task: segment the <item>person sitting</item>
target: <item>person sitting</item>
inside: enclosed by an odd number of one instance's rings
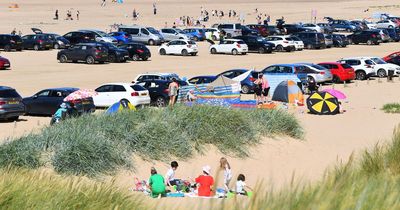
[[[149,179],[149,187],[151,191],[151,196],[154,198],[160,198],[161,196],[165,197],[166,193],[166,189],[165,182],[163,176],[159,175],[154,167],[152,167],[151,170],[151,175]]]
[[[171,167],[167,172],[165,176],[165,181],[167,186],[176,186],[179,182],[179,180],[177,179],[175,179],[175,171],[177,170],[178,166],[178,165],[177,161],[172,161],[170,165]]]
[[[245,180],[245,176],[243,174],[239,174],[237,179],[236,186],[236,193],[242,195],[246,195],[247,197],[248,193],[245,189],[246,188],[247,188],[252,191],[253,191],[250,187],[246,185]]]
[[[52,123],[56,123],[60,122],[60,121],[65,119],[68,113],[67,105],[66,103],[62,103],[60,106],[60,107],[53,116],[52,121]]]
[[[194,92],[193,88],[191,91],[190,89],[186,95],[186,97],[187,101],[191,102],[195,102],[193,101],[197,100],[197,98],[194,93]]]
[[[203,174],[196,178],[195,181],[199,186],[198,189],[198,196],[203,196],[208,197],[212,196],[212,188],[214,184],[214,180],[212,176],[210,176],[210,173],[211,167],[207,165],[202,168]]]

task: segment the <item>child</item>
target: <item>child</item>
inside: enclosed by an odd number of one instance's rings
[[[252,191],[253,191],[250,187],[246,185],[245,180],[245,176],[243,174],[239,174],[238,179],[237,177],[236,188],[236,193],[241,195],[245,195],[247,196],[248,194],[246,190],[244,189],[246,188]]]
[[[228,192],[230,191],[229,186],[229,184],[232,178],[232,173],[231,168],[229,163],[225,157],[222,157],[220,160],[220,168],[224,170],[224,187],[226,192]]]
[[[203,172],[203,174],[196,178],[195,181],[198,185],[199,183],[198,192],[198,196],[202,196],[209,197],[212,195],[212,188],[214,184],[214,180],[212,176],[210,176],[210,173],[211,167],[207,165],[202,168]]]
[[[172,161],[171,163],[171,167],[167,172],[165,176],[165,181],[167,186],[173,186],[178,184],[179,182],[179,180],[177,179],[175,179],[175,171],[177,170],[178,164],[176,161]]]
[[[151,190],[151,196],[154,198],[160,198],[161,196],[165,196],[166,191],[164,179],[161,175],[159,175],[154,167],[152,167],[151,170],[151,175],[149,179],[149,186]]]

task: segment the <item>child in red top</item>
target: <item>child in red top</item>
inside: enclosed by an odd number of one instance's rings
[[[213,177],[209,175],[211,170],[210,166],[204,166],[203,169],[203,175],[201,175],[195,179],[195,182],[199,184],[198,191],[198,196],[206,196],[208,197],[212,195],[211,190],[212,192],[212,187],[214,183],[214,181]]]

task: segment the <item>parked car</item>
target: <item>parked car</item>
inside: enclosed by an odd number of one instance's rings
[[[237,36],[241,36],[242,34],[242,28],[240,23],[228,23],[224,24],[221,24],[217,25],[217,27],[221,32],[224,31],[225,33],[227,38],[229,38]]]
[[[328,24],[330,23],[317,23],[318,26],[323,29],[323,32],[321,33],[328,34],[332,33],[334,32],[334,28],[330,25]]]
[[[95,42],[95,34],[93,33],[82,31],[73,31],[68,33],[62,36],[69,41],[71,45],[74,45],[80,43],[84,43]]]
[[[310,29],[304,28],[299,24],[284,24],[283,27],[286,31],[286,34],[293,34],[306,31],[310,31],[308,30]]]
[[[132,42],[131,36],[125,32],[112,32],[110,33],[109,34],[109,35],[116,39],[118,43],[119,44],[123,44],[127,43]]]
[[[205,30],[201,28],[185,28],[187,29],[183,29],[183,31],[184,33],[189,35],[189,36],[193,37],[193,40],[196,41],[204,41],[206,39]]]
[[[334,48],[335,47],[346,47],[348,45],[348,41],[346,37],[346,36],[338,34],[333,34],[329,35],[331,36]]]
[[[251,35],[258,36],[260,35],[257,30],[252,29],[247,26],[243,25],[241,25],[242,35]]]
[[[326,48],[325,39],[323,34],[322,33],[310,32],[299,32],[301,33],[293,34],[297,37],[302,40],[306,49],[321,49]]]
[[[374,69],[374,64],[371,60],[367,59],[357,58],[345,58],[338,61],[337,62],[350,65],[354,70],[355,72],[355,79],[360,80],[364,80],[368,78],[376,75],[376,73]]]
[[[236,55],[240,54],[244,55],[247,54],[248,50],[248,46],[246,45],[244,41],[237,39],[224,39],[217,44],[215,43],[211,45],[209,49],[211,54],[219,54],[217,53],[228,54]]]
[[[303,41],[299,38],[295,36],[290,36],[286,38],[287,40],[295,42],[294,43],[295,49],[298,51],[302,51],[304,49],[304,45]]]
[[[48,50],[52,48],[53,48],[54,44],[56,43],[47,36],[42,34],[33,34],[31,35],[26,35],[22,37],[22,48],[25,49],[32,49],[37,51],[40,50]]]
[[[86,32],[92,34],[92,36],[94,36],[96,42],[105,42],[117,44],[117,40],[115,38],[104,32],[99,30],[81,30],[79,31]]]
[[[60,63],[65,63],[69,61],[76,62],[80,61],[84,61],[88,64],[93,64],[96,62],[103,63],[107,61],[108,61],[108,51],[105,47],[100,44],[96,43],[80,43],[82,44],[77,44],[67,49],[62,50],[58,52],[57,57]]]
[[[326,68],[317,64],[309,63],[298,63],[301,65],[305,65],[307,68],[307,78],[310,83],[320,83],[331,82],[333,78],[333,76],[329,69]]]
[[[93,97],[94,103],[96,107],[108,107],[119,101],[124,100],[128,100],[134,107],[149,105],[151,100],[150,101],[149,91],[142,87],[142,86],[129,83],[108,83],[104,84],[94,90],[99,94]]]
[[[129,57],[130,58],[134,61],[140,61],[138,60],[146,61],[151,57],[151,53],[149,49],[143,44],[139,43],[127,43],[119,46],[122,49],[124,49],[128,51]]]
[[[272,53],[272,52],[275,48],[275,44],[272,43],[267,41],[266,39],[260,36],[246,35],[248,36],[242,35],[244,36],[240,36],[234,37],[234,39],[238,39],[243,41],[248,47],[248,52],[257,52],[261,54],[266,53]]]
[[[137,25],[132,25],[134,26],[120,26],[118,30],[118,31],[127,33],[127,34],[131,35],[131,39],[135,42],[139,42],[144,44],[153,45],[160,45],[164,42],[164,38],[163,35],[158,32],[158,31],[151,27],[145,27]]]
[[[339,31],[354,32],[359,30],[360,28],[350,23],[349,21],[345,20],[333,20],[333,21],[329,23],[334,29],[334,31]]]
[[[379,45],[382,41],[381,36],[378,31],[374,30],[366,30],[362,31],[359,31],[352,34],[346,37],[354,44],[365,43],[369,45]]]
[[[25,104],[26,114],[29,115],[43,115],[50,116],[54,114],[58,110],[64,99],[66,97],[70,94],[78,90],[78,88],[73,88],[68,87],[64,88],[55,88],[42,90],[30,97],[26,97],[22,99],[23,103]],[[85,99],[81,99],[72,101],[73,105],[78,114],[91,113],[95,111],[95,107],[92,98],[87,98]]]
[[[270,25],[266,26],[266,27],[268,31],[268,35],[277,35],[281,34],[281,31],[276,27],[278,26],[273,25]]]
[[[384,57],[383,56],[383,60],[387,62],[388,63],[397,64],[395,65],[400,65],[400,51],[398,52],[396,52]]]
[[[131,82],[134,83],[146,80],[163,80],[172,81],[172,78],[175,78],[180,86],[186,86],[187,84],[187,82],[181,79],[177,74],[173,73],[167,73],[154,72],[150,73],[145,73],[137,75],[137,77]]]
[[[379,28],[377,29],[371,29],[377,31],[378,31],[381,36],[381,38],[382,42],[386,43],[392,41],[389,33],[386,29]]]
[[[63,49],[70,47],[70,42],[62,36],[58,35],[60,34],[50,33],[43,33],[43,31],[37,28],[31,28],[32,31],[36,34],[38,34],[46,36],[53,42],[53,47],[54,49],[58,49],[62,48]]]
[[[324,33],[325,29],[324,31],[324,28],[319,26],[319,25],[311,23],[304,23],[306,24],[302,24],[301,27],[306,29],[310,31],[321,33]]]
[[[220,39],[220,33],[219,29],[215,28],[205,28],[204,31],[205,29],[205,33],[206,39],[207,39],[211,40],[216,41]]]
[[[18,94],[16,90],[10,87],[4,86],[0,86],[0,119],[5,120],[15,121],[19,119],[19,115],[20,116],[25,114],[25,107],[23,103],[22,102],[22,97]]]
[[[302,83],[307,83],[307,73],[312,71],[309,68],[304,65],[300,64],[276,64],[267,67],[261,71],[260,72],[268,76],[268,75],[272,75],[276,76],[280,75],[283,78],[287,78],[287,75],[296,75]]]
[[[224,76],[231,79],[238,81],[240,81],[241,85],[241,91],[243,94],[247,94],[253,92],[255,87],[254,81],[258,78],[253,78],[253,75],[254,71],[250,71],[247,69],[233,69],[231,70],[225,71],[221,73],[216,75],[216,79],[217,78],[221,76]],[[249,73],[247,76],[244,74],[248,73],[249,71]]]
[[[334,83],[345,82],[343,81],[349,82],[355,79],[355,72],[353,68],[349,65],[345,63],[331,62],[325,62],[317,64],[330,70],[333,76],[332,82],[333,81]]]
[[[0,49],[2,49],[5,51],[10,51],[16,49],[14,50],[21,51],[22,49],[22,41],[21,37],[17,35],[5,34],[0,34]]]
[[[125,49],[120,48],[111,43],[101,42],[97,44],[100,44],[107,49],[108,53],[108,61],[112,63],[126,62],[129,58],[129,54],[127,50]]]
[[[165,40],[166,41],[170,41],[178,39],[184,39],[189,40],[190,38],[189,36],[182,31],[182,32],[179,30],[175,28],[163,28],[162,30],[161,28],[161,33]]]
[[[193,41],[189,40],[185,40],[181,39],[182,40],[173,40],[167,43],[162,44],[158,50],[160,55],[165,55],[169,54],[187,56],[189,55],[196,56],[198,52],[198,48],[197,44]]]
[[[387,19],[384,20],[383,20],[376,22],[377,29],[378,28],[396,28],[397,26],[397,24],[391,20]]]
[[[333,40],[332,35],[326,34],[324,34],[324,36],[325,44],[327,48],[331,48],[333,45]]]
[[[10,62],[7,58],[0,56],[0,69],[9,69],[11,67]]]
[[[290,37],[289,35],[283,35],[279,36],[275,35],[277,36],[270,36],[266,38],[265,39],[269,42],[273,43],[275,46],[276,51],[281,52],[285,51],[287,52],[291,52],[296,50],[295,43]]]
[[[246,26],[253,30],[256,30],[261,36],[265,37],[269,35],[269,31],[266,25],[260,24],[250,24]],[[270,35],[274,35],[276,34],[272,34]]]
[[[372,61],[374,66],[375,71],[377,76],[381,78],[386,77],[389,73],[389,71],[393,71],[393,73],[399,75],[400,73],[400,66],[396,65],[397,64],[388,63],[382,59],[378,57],[361,57],[361,59],[368,59]]]
[[[150,97],[151,101],[150,104],[159,107],[165,107],[169,102],[169,85],[172,81],[164,80],[145,80],[135,83],[135,85],[139,85],[148,90]]]
[[[196,76],[192,78],[189,79],[188,82],[190,85],[204,84],[207,84],[212,82],[216,80],[214,79],[218,79],[216,78],[218,77],[209,75],[207,76]]]
[[[391,41],[398,42],[400,41],[400,32],[399,34],[398,30],[391,28],[387,28],[389,29],[385,29],[388,33],[391,40]]]

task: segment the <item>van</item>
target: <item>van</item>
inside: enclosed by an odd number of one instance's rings
[[[158,31],[151,27],[144,27],[136,25],[132,25],[134,26],[120,26],[118,30],[120,32],[124,32],[130,35],[131,35],[132,41],[146,44],[151,45],[159,45],[164,42],[164,38],[163,37]]]
[[[301,32],[299,33],[293,34],[303,41],[305,48],[310,49],[322,49],[326,48],[325,38],[323,34],[322,33],[312,32]]]
[[[226,37],[231,38],[231,37],[240,36],[242,35],[242,25],[239,23],[230,24],[232,23],[226,23],[228,24],[219,24],[217,28],[221,31],[225,31]]]

